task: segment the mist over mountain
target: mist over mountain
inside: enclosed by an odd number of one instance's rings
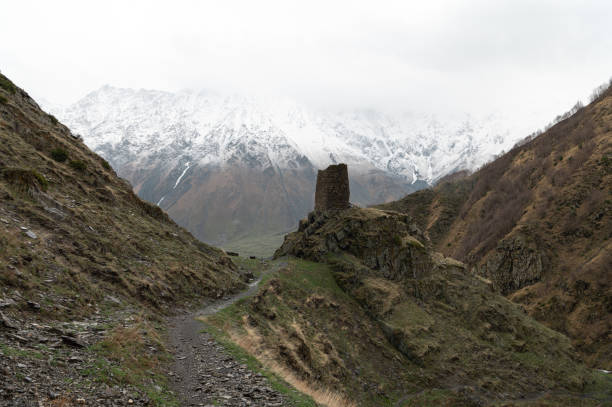
[[[441,177],[459,170],[473,170],[509,148],[526,132],[509,127],[500,116],[473,117],[467,114],[442,119],[432,115],[409,113],[388,113],[372,110],[327,110],[312,108],[286,99],[269,99],[202,91],[185,91],[174,93],[151,90],[135,90],[104,86],[66,108],[46,106],[75,132],[81,134],[88,146],[107,159],[120,175],[131,182],[139,196],[160,206],[182,225],[207,242],[231,246],[232,241],[257,234],[274,234],[286,232],[312,208],[316,170],[338,162],[348,163],[351,174],[352,202],[362,206],[390,201],[436,182]]]

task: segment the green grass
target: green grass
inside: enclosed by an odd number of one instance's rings
[[[227,334],[219,328],[224,322],[228,322],[237,327],[241,325],[242,317],[248,312],[249,298],[244,298],[217,313],[209,318],[210,323],[204,323],[205,331],[212,335],[226,350],[230,354],[238,361],[248,366],[250,370],[257,372],[265,376],[273,389],[286,396],[292,406],[299,407],[313,407],[317,406],[313,399],[295,389],[280,377],[266,369],[258,360],[232,341]],[[294,266],[298,267],[302,270],[312,270],[316,275],[316,263],[292,259],[289,263]],[[289,278],[289,274],[281,270],[273,273],[268,273],[263,276],[260,286],[264,285],[270,280],[274,278]],[[246,268],[253,262],[258,262],[254,265],[260,265],[259,260],[254,260],[242,258],[235,258],[234,260],[241,265]],[[331,281],[320,276],[312,276],[311,278],[330,285]],[[269,267],[273,267],[277,265],[279,261],[269,263]],[[259,273],[263,272],[260,266]]]
[[[454,394],[448,390],[436,389],[427,389],[412,396],[408,396],[403,400],[401,404],[398,404],[399,407],[418,407],[448,405],[456,405],[448,403],[457,398]]]
[[[33,169],[14,167],[9,167],[3,169],[0,173],[9,183],[21,189],[27,189],[32,186],[37,186],[44,191],[48,188],[48,182],[44,176],[37,171]]]
[[[123,385],[131,385],[139,389],[148,396],[154,406],[161,407],[178,407],[180,403],[174,394],[169,389],[169,383],[160,366],[170,360],[171,356],[158,341],[159,327],[152,323],[142,319],[140,322],[129,328],[117,327],[102,341],[87,348],[96,357],[81,373],[93,381],[107,384],[111,386],[116,384]],[[146,352],[147,344],[152,342],[162,349],[152,354]]]
[[[123,385],[130,384],[144,392],[151,401],[153,406],[162,407],[177,407],[181,405],[174,394],[170,392],[165,378],[158,374],[149,375],[148,377],[132,376],[133,372],[123,366],[115,364],[111,362],[102,356],[98,356],[95,360],[87,365],[81,372],[82,375],[92,381],[104,383],[110,386],[118,384]],[[93,349],[94,353],[98,353],[96,349]]]
[[[351,299],[339,286],[334,278],[331,269],[330,265],[294,258],[292,258],[287,261],[294,271],[286,273],[279,273],[279,278],[283,280],[287,283],[296,288],[307,289],[315,291],[323,291],[333,295],[339,296],[345,299]],[[293,277],[298,274],[301,280],[298,280]]]
[[[269,234],[262,234],[255,236],[244,237],[230,241],[222,245],[223,249],[236,252],[243,256],[255,256],[263,258],[270,258],[281,245],[283,241],[285,233],[271,233]]]
[[[584,392],[590,396],[598,400],[609,400],[612,406],[612,375],[601,372],[597,370],[593,372],[592,381],[585,389]]]
[[[37,359],[41,360],[45,358],[45,357],[42,353],[30,350],[19,349],[11,347],[5,344],[0,344],[0,352],[4,355],[10,357],[22,357],[32,359]]]
[[[275,267],[286,263],[286,267],[279,267],[278,271],[265,273],[260,284],[263,287],[281,287],[278,295],[266,295],[265,309],[275,314],[273,323],[277,328],[291,330],[295,322],[300,325],[308,343],[314,347],[321,329],[327,329],[326,336],[334,345],[339,355],[345,355],[358,366],[360,372],[371,380],[375,377],[382,386],[389,386],[388,379],[380,376],[380,366],[374,366],[376,362],[365,357],[357,350],[355,344],[362,339],[356,339],[350,329],[351,323],[343,327],[344,323],[337,320],[360,318],[350,316],[350,310],[358,310],[360,306],[338,286],[329,265],[293,258],[271,262],[271,266]],[[233,332],[238,334],[245,333],[243,318],[247,314],[257,319],[258,332],[273,346],[278,335],[262,317],[263,310],[254,312],[251,306],[251,299],[247,298],[232,305],[207,318],[207,330],[237,358],[254,370],[264,369],[256,359],[230,340],[228,332]],[[356,381],[352,381],[338,392],[356,397],[360,405],[377,406],[390,406],[401,396],[392,391],[388,394],[393,400],[384,396],[369,394],[364,401],[355,391]],[[308,305],[302,310],[297,308],[308,298],[319,298],[327,304],[335,304],[333,308],[322,308],[318,311]],[[313,369],[317,369],[326,362],[319,359],[318,352],[312,352]],[[297,400],[293,405],[315,405],[308,396]],[[272,373],[261,371],[272,380],[280,381]],[[286,394],[282,387],[290,388],[286,383],[277,389]],[[313,318],[311,311],[321,316],[320,320]],[[273,279],[278,282],[270,285]],[[376,352],[380,352],[380,348],[376,348]]]
[[[259,277],[267,266],[267,263],[262,263],[261,259],[251,259],[247,257],[240,256],[236,257],[232,257],[232,261],[237,265],[242,268],[250,271],[257,277]]]

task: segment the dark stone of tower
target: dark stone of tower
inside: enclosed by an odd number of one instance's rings
[[[336,165],[330,165],[327,169],[318,171],[315,198],[315,211],[340,210],[345,209],[349,207],[349,200],[350,194],[349,185],[348,170],[346,164],[340,164]]]

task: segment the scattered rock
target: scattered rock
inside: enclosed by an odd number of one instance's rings
[[[26,236],[27,236],[33,239],[36,239],[37,237],[37,236],[33,231],[29,230],[28,230],[25,232]]]
[[[121,300],[111,295],[107,295],[105,298],[107,301],[112,302],[116,304],[121,304]]]
[[[18,329],[18,327],[13,323],[1,312],[0,313],[0,327],[3,327],[9,329]]]
[[[43,209],[49,213],[60,219],[62,219],[66,217],[67,216],[65,213],[58,209],[53,207],[46,207]]]
[[[61,340],[66,344],[72,346],[76,348],[83,348],[86,346],[77,338],[65,335],[61,336]]]
[[[495,250],[489,255],[484,263],[477,271],[492,281],[495,288],[505,295],[528,285],[534,284],[540,280],[543,272],[546,268],[547,260],[535,242],[530,240],[528,237],[521,234],[517,234],[511,237],[501,240]]]
[[[4,308],[9,307],[16,304],[16,302],[12,299],[8,299],[0,301],[0,308]]]

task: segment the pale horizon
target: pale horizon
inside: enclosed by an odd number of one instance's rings
[[[11,39],[0,44],[0,70],[35,98],[64,107],[106,84],[116,87],[176,92],[186,89],[285,98],[320,107],[418,111],[440,115],[459,112],[477,115],[502,114],[537,130],[580,100],[586,103],[591,91],[612,76],[612,25],[608,24],[612,4],[603,1],[573,2],[481,1],[452,2],[436,1],[416,6],[394,1],[373,3],[361,2],[307,3],[272,1],[254,3],[238,1],[210,4],[189,1],[167,2],[86,2],[64,1],[52,4],[24,1],[3,7],[9,16],[0,28],[1,37]]]

